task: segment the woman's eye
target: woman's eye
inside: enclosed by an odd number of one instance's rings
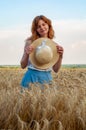
[[[37,26],[37,29],[42,27],[43,26],[47,25],[45,23],[43,24],[40,26],[41,25]]]
[[[45,26],[45,24],[42,25]]]
[[[37,29],[41,27],[39,26],[37,26]]]

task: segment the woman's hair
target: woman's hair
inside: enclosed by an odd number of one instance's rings
[[[48,38],[53,39],[54,35],[54,31],[52,25],[51,20],[46,17],[42,15],[38,16],[36,16],[33,20],[31,29],[32,35],[31,37],[26,40],[30,40],[29,39],[32,41],[37,40],[35,39],[40,38],[40,36],[37,32],[37,28],[39,20],[43,20],[44,22],[48,24],[49,27]]]

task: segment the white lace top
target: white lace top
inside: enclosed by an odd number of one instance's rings
[[[52,69],[53,68],[43,69],[45,70],[39,69],[33,66],[35,65],[31,64],[30,60],[28,60],[28,68],[40,71],[51,71]]]

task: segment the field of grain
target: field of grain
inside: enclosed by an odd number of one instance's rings
[[[30,89],[21,90],[20,82],[24,73],[27,70],[23,70],[19,68],[1,68],[0,71],[0,130],[86,130],[86,69],[81,69],[77,68],[71,69],[67,69],[61,68],[58,74],[56,74],[52,72],[53,77],[53,81],[50,85],[44,84],[44,89],[40,89],[40,85],[38,84],[31,85]]]

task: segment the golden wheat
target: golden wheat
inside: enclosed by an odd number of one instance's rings
[[[58,74],[56,74],[52,72],[53,78],[53,82],[49,85],[45,84],[43,89],[40,88],[40,84],[31,84],[31,85],[30,89],[25,89],[21,90],[20,82],[25,71],[26,70],[18,69],[2,69],[4,68],[0,69],[0,129],[6,130],[10,129],[11,130],[86,130],[86,69],[61,69]]]

